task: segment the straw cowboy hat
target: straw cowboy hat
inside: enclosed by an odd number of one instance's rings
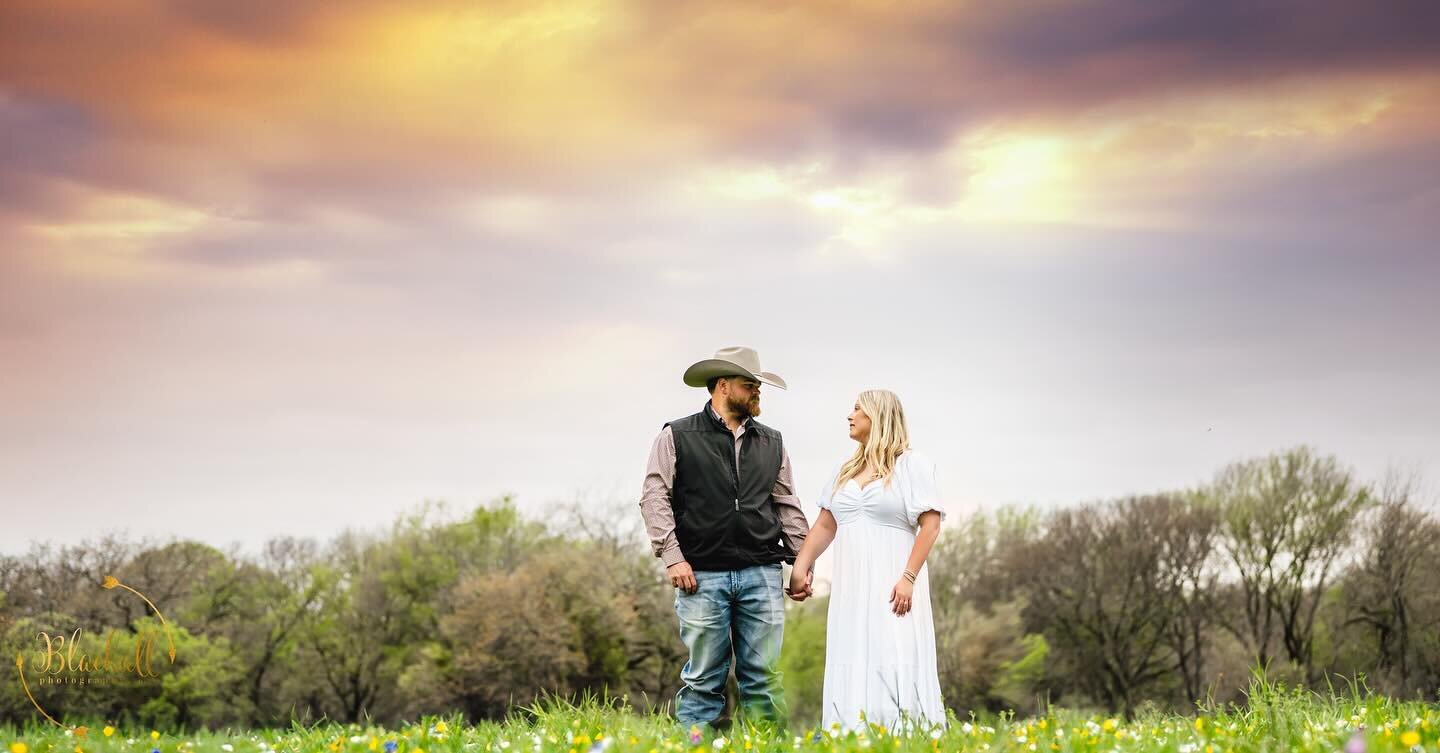
[[[729,376],[744,376],[783,389],[787,388],[785,381],[778,375],[760,370],[758,355],[755,350],[747,347],[728,347],[717,350],[713,358],[700,361],[690,366],[685,372],[683,378],[686,385],[693,387],[704,387],[711,378]]]

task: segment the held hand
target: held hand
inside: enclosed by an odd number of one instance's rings
[[[813,579],[813,571],[808,571],[802,576],[801,570],[797,569],[792,572],[790,583],[785,591],[794,601],[801,602],[812,595],[811,583]]]
[[[903,616],[910,611],[912,604],[913,584],[903,576],[892,589],[889,600],[892,612],[898,616]]]
[[[683,561],[667,567],[667,574],[673,587],[681,589],[690,594],[694,594],[698,589],[698,585],[691,567],[688,562]]]
[[[797,567],[791,571],[791,585],[785,587],[785,595],[797,602],[801,602],[815,595],[815,591],[811,586],[815,581],[815,570],[813,565],[808,567]],[[803,571],[805,576],[801,577]]]

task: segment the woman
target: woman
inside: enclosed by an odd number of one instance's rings
[[[915,723],[923,725],[946,724],[937,673],[934,631],[925,563],[944,516],[936,485],[934,465],[928,458],[908,448],[908,434],[901,404],[892,391],[862,391],[849,417],[849,436],[859,444],[854,455],[833,473],[818,501],[822,510],[796,558],[789,591],[797,595],[809,592],[809,574],[817,557],[834,541],[834,569],[828,614],[822,724],[852,729],[871,721],[892,730]]]

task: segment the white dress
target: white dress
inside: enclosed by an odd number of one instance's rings
[[[915,541],[920,513],[929,510],[943,511],[936,484],[934,463],[911,449],[899,456],[888,487],[883,478],[863,486],[856,480],[847,481],[837,490],[833,487],[839,468],[832,472],[818,501],[821,508],[830,510],[839,525],[830,550],[834,559],[827,624],[822,723],[827,729],[837,721],[843,729],[859,728],[863,719],[895,731],[908,721],[922,726],[946,723],[937,670],[934,630],[928,581],[928,565],[921,568],[914,584],[911,609],[905,616],[895,616],[888,600],[892,587],[900,580]]]

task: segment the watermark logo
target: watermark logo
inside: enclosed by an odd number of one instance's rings
[[[27,668],[26,654],[23,650],[16,653],[15,667],[26,696],[42,716],[49,721],[83,736],[86,732],[85,726],[72,727],[59,721],[47,711],[36,697],[33,688],[40,686],[116,684],[143,684],[159,682],[161,676],[156,670],[155,650],[158,636],[151,630],[146,630],[130,638],[121,639],[123,644],[133,640],[133,648],[116,649],[116,635],[114,631],[107,632],[101,650],[93,655],[81,646],[81,630],[77,628],[68,635],[43,631],[38,634],[39,646]],[[120,589],[130,592],[143,601],[158,619],[167,647],[166,656],[172,666],[176,658],[176,649],[170,625],[156,605],[141,592],[107,574],[100,585],[107,590]]]

